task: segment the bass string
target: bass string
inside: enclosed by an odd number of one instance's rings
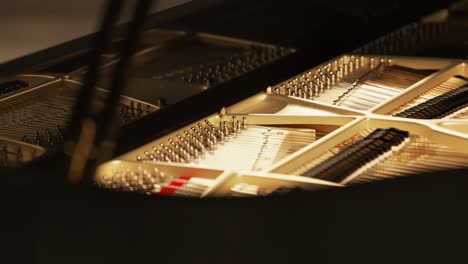
[[[465,105],[455,110],[448,114],[441,118],[444,119],[468,119],[468,104]]]
[[[428,138],[412,134],[406,144],[400,149],[387,156],[385,159],[377,163],[361,173],[351,181],[351,184],[366,182],[382,179],[397,177],[406,174],[413,174],[438,170],[466,167],[466,161],[468,158],[468,154],[460,153],[455,151],[449,147],[431,142]],[[289,173],[295,175],[301,175],[316,166],[335,155],[344,149],[361,140],[371,133],[372,129],[363,130],[359,133],[338,144],[313,160],[308,161],[297,167]]]
[[[351,184],[361,183],[398,177],[404,175],[408,175],[426,172],[441,170],[460,168],[467,166],[466,162],[468,154],[457,152],[446,146],[433,143],[430,139],[416,135],[411,135],[409,143],[401,149],[367,170],[351,181]]]
[[[302,175],[302,174],[335,155],[346,148],[363,139],[373,131],[372,129],[365,129],[347,139],[331,148],[322,154],[312,160],[307,161],[302,164],[298,166],[292,171],[287,174],[298,175]]]
[[[427,101],[431,99],[446,93],[452,90],[463,86],[464,85],[468,84],[468,81],[461,78],[456,77],[452,77],[437,85],[415,98],[411,101],[407,103],[400,106],[389,113],[390,115],[394,115],[405,110]]]

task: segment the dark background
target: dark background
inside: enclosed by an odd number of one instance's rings
[[[25,168],[3,173],[0,184],[1,226],[1,257],[8,263],[256,263],[450,263],[462,261],[465,256],[467,214],[464,209],[467,198],[467,174],[463,171],[411,177],[385,182],[374,183],[351,188],[310,193],[299,192],[284,196],[255,199],[210,199],[202,200],[152,197],[108,192],[88,186],[71,186],[64,181],[60,157],[54,156]],[[295,1],[260,1],[234,1],[215,8],[185,15],[174,21],[163,23],[165,27],[208,31],[298,47],[300,51],[295,55],[209,91],[189,99],[179,105],[165,109],[125,129],[121,137],[121,152],[167,132],[187,122],[218,110],[220,105],[235,102],[275,81],[283,79],[341,53],[349,51],[370,40],[393,30],[447,5],[450,1]]]
[[[100,14],[106,2],[105,0],[87,0],[73,1],[51,0],[21,0],[17,1],[2,1],[0,4],[0,31],[2,35],[0,43],[0,63],[4,62],[66,42],[89,34],[96,31],[99,22]],[[189,0],[160,0],[157,5],[153,5],[153,11],[155,12],[179,5],[191,1]],[[136,0],[127,0],[127,6],[125,14],[121,21],[126,21],[129,17],[132,6]]]

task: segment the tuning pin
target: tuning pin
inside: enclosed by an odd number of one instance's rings
[[[8,153],[7,146],[6,145],[2,145],[0,149],[0,150],[3,154],[7,154]]]
[[[312,88],[308,88],[307,91],[308,95],[308,99],[313,99],[314,93],[313,89]]]
[[[219,133],[218,132],[219,138],[219,139],[222,143],[224,141],[225,137],[225,135],[222,129],[218,129]]]
[[[209,128],[204,128],[203,131],[204,136],[207,137],[209,136],[210,132]]]
[[[224,115],[220,114],[219,117],[219,125],[221,129],[224,120],[222,119],[224,119]]]
[[[375,58],[371,57],[373,58],[370,58],[370,67],[371,69],[375,68],[376,64],[375,66]]]
[[[280,87],[280,93],[281,95],[285,95],[286,93],[286,88],[284,84],[281,84]]]
[[[0,154],[1,154],[0,156],[2,163],[3,166],[7,167],[9,166],[8,161],[8,153],[6,145],[3,145],[0,149]]]
[[[337,81],[339,82],[342,78],[342,71],[340,67],[336,72],[335,76],[336,74],[336,81]]]
[[[176,162],[175,154],[172,149],[168,148],[167,147],[166,152],[170,162]]]
[[[341,57],[339,60],[339,67],[343,67],[344,61],[344,57]]]
[[[36,130],[35,135],[34,141],[36,145],[37,145],[41,146],[42,144],[39,132]]]
[[[331,82],[331,84],[334,85],[336,84],[336,76],[332,71],[330,74]]]
[[[21,146],[19,146],[17,147],[16,156],[18,161],[22,161],[21,160],[23,156],[22,150]]]
[[[196,134],[198,139],[200,142],[204,142],[205,137],[203,135],[201,132],[197,132]]]
[[[320,94],[320,89],[318,85],[316,84],[313,85],[314,95],[317,96]]]
[[[349,65],[348,64],[344,64],[343,67],[343,75],[346,76],[349,74]]]
[[[147,151],[144,152],[144,153],[146,157],[150,160],[152,160],[154,158],[152,154]]]
[[[203,142],[198,141],[200,142],[197,142],[197,147],[199,151],[200,154],[203,155],[205,154],[205,146],[201,143]]]
[[[130,103],[130,109],[132,117],[135,116],[135,108],[134,103],[132,100]]]
[[[360,64],[360,67],[364,67],[365,65],[365,57],[363,56],[361,56],[359,60]]]
[[[156,156],[159,161],[166,161],[167,159],[166,155],[161,150],[157,150],[156,152]]]
[[[143,111],[141,103],[137,103],[137,108],[138,116],[140,119],[143,115]]]
[[[236,120],[236,116],[233,116],[232,119],[232,123],[233,133],[236,133],[237,131]]]
[[[192,134],[196,135],[198,132],[198,130],[194,127],[189,128],[191,129],[192,133]]]
[[[183,133],[187,141],[190,143],[191,141],[190,142],[191,137],[189,131],[185,130],[184,129]]]
[[[214,142],[209,138],[207,138],[206,141],[206,148],[209,150],[214,150]]]
[[[323,73],[321,73],[320,78],[321,81],[325,83],[326,81],[327,76]]]
[[[47,142],[50,147],[53,148],[54,144],[52,137],[52,135],[50,131],[48,130],[50,129],[45,129],[46,137]]]
[[[228,137],[230,133],[229,132],[227,121],[223,121],[223,125],[222,129],[224,132],[224,134],[226,138]]]
[[[320,91],[323,92],[325,87],[324,83],[321,81],[319,81],[319,83]]]
[[[61,141],[65,140],[64,139],[63,131],[62,130],[60,126],[58,125],[56,125],[56,130],[57,134]]]
[[[332,62],[334,63],[333,64],[332,69],[333,71],[337,71],[339,66],[338,65],[338,61],[336,60]]]

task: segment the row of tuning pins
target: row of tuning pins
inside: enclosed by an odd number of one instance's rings
[[[190,68],[190,70],[184,73],[180,78],[182,80],[189,83],[201,83],[209,85],[218,84],[236,77],[260,67],[287,54],[289,52],[286,48],[268,47],[253,47],[231,56],[220,62],[208,64],[200,64],[196,69]]]
[[[409,55],[415,48],[419,48],[421,44],[437,40],[443,33],[448,32],[448,23],[413,23],[389,34],[373,41],[355,51],[356,53],[371,54],[388,54]]]
[[[365,57],[361,56],[362,57],[351,56],[349,61],[345,62],[345,58],[343,57],[318,68],[314,71],[310,71],[294,78],[273,88],[269,87],[266,93],[271,93],[296,97],[313,100],[331,88],[342,80],[361,68],[366,67],[372,69],[376,67],[379,59],[373,58],[366,59]]]
[[[142,109],[144,108],[142,104],[143,103],[136,103],[132,101],[130,101],[130,105],[122,104],[120,106],[120,110],[119,115],[121,120],[123,124],[127,124],[139,119],[151,112],[151,107],[150,105],[146,105],[146,109]]]
[[[169,138],[167,144],[161,143],[157,146],[153,146],[151,151],[145,151],[143,156],[137,156],[136,159],[141,162],[148,161],[156,162],[157,161],[169,162],[188,163],[203,156],[208,151],[215,151],[217,144],[218,144],[227,140],[232,136],[237,134],[247,127],[247,121],[246,117],[238,118],[233,115],[230,121],[224,120],[224,115],[219,115],[219,123],[216,125],[207,120],[202,123],[199,123],[193,126],[189,130],[185,130],[174,138]]]
[[[0,83],[0,96],[2,95],[11,93],[16,91],[20,89],[29,87],[29,85],[27,82],[20,80],[11,80],[13,81],[9,81]]]
[[[12,149],[10,148],[6,145],[1,145],[0,148],[0,167],[8,167],[13,165],[17,165],[21,164],[25,162],[24,155],[25,154],[23,149],[20,145]],[[31,153],[31,154],[34,158],[36,150],[32,148]]]
[[[159,184],[164,183],[170,179],[162,172],[155,168],[151,170],[144,169],[140,167],[136,170],[132,170],[123,166],[113,168],[112,173],[105,175],[98,181],[98,185],[107,188],[120,191],[141,192],[151,194],[154,190],[159,188]]]
[[[288,49],[280,47],[281,48],[273,47],[252,47],[241,53],[243,54],[236,55],[230,58],[227,63],[228,69],[236,71],[237,75],[241,74],[240,73],[249,71],[271,62],[281,57],[286,55],[290,52]]]
[[[23,142],[51,149],[55,148],[56,146],[61,145],[64,141],[64,133],[62,128],[58,125],[56,125],[55,129],[45,129],[43,133],[38,130],[36,130],[33,138],[31,138],[25,135],[22,139]]]
[[[205,182],[200,182],[192,179],[192,177],[183,175],[175,177],[164,175],[166,174],[156,168],[150,169],[144,169],[139,166],[136,170],[128,168],[124,166],[120,166],[113,169],[111,174],[103,175],[98,181],[98,185],[105,188],[121,191],[146,193],[148,195],[170,195],[192,197],[200,197],[209,185]]]

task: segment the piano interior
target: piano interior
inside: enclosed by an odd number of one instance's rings
[[[148,16],[129,61],[131,65],[121,76],[123,89],[116,94],[115,89],[128,43],[127,30],[132,24],[124,23],[113,27],[109,46],[98,54],[99,42],[93,43],[102,31],[0,65],[0,183],[7,205],[3,207],[7,241],[20,249],[5,246],[16,261],[34,256],[23,263],[63,263],[140,263],[152,261],[191,263],[287,263],[300,258],[327,263],[450,263],[453,256],[463,254],[466,237],[462,232],[468,218],[464,214],[468,165],[468,1],[440,0],[436,1],[368,0],[344,1],[200,0],[170,2],[190,2]],[[110,107],[112,115],[102,118],[97,115]],[[94,92],[92,100],[82,104],[87,92]],[[29,32],[32,40],[42,35]],[[94,1],[65,4],[85,5]]]
[[[195,197],[224,196],[256,196],[287,192],[296,188],[306,190],[339,187],[439,170],[466,168],[468,135],[460,130],[465,122],[459,120],[456,126],[446,124],[444,120],[461,119],[468,106],[465,63],[461,60],[430,58],[351,55],[344,55],[309,70],[281,83],[270,86],[262,92],[211,115],[118,157],[114,160],[101,166],[96,175],[97,182],[102,187],[125,191],[138,191],[152,195],[179,195]],[[204,175],[206,170],[220,172],[216,177]],[[155,172],[164,173],[165,177],[155,176]],[[173,171],[184,171],[174,175]]]
[[[465,168],[468,150],[468,70],[462,53],[455,57],[439,52],[449,50],[446,46],[460,41],[460,31],[468,25],[460,14],[462,8],[456,5],[449,10],[444,9],[364,45],[351,53],[338,56],[280,82],[271,84],[260,92],[224,107],[194,122],[174,130],[99,165],[94,173],[95,185],[117,191],[137,192],[149,195],[170,195],[196,197],[246,197],[285,194],[291,191],[346,187],[355,184],[406,176],[440,170]],[[117,126],[126,126],[169,106],[175,107],[186,99],[258,70],[296,52],[295,48],[207,33],[151,28],[142,32],[141,41],[133,58],[128,87],[120,97]],[[48,152],[59,152],[64,148],[65,134],[75,102],[88,70],[85,58],[90,57],[90,50],[80,50],[69,56],[43,63],[37,72],[4,77],[0,89],[0,131],[2,167],[20,166]],[[110,46],[102,56],[96,90],[99,96],[92,103],[96,109],[102,108],[110,86],[112,74],[120,59],[118,50],[123,46],[124,37],[116,33]],[[464,49],[456,44],[452,49]]]

